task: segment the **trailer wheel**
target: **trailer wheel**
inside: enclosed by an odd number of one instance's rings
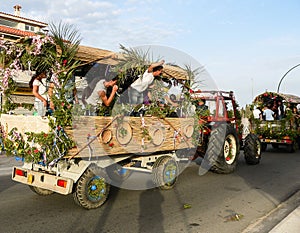
[[[261,151],[264,152],[266,151],[267,147],[267,143],[261,143]]]
[[[261,158],[261,144],[259,139],[257,135],[253,134],[248,134],[246,138],[245,137],[244,152],[244,156],[246,163],[251,165],[255,165],[259,163]]]
[[[29,187],[32,191],[41,196],[46,196],[50,195],[54,193],[53,191],[37,187],[29,185]]]
[[[100,170],[95,164],[94,166],[90,166],[83,174],[78,181],[75,188],[75,193],[74,191],[73,196],[75,203],[84,208],[88,209],[92,209],[100,207],[106,200],[108,196],[110,185],[106,183],[106,179],[105,179],[103,174],[102,176]]]
[[[211,134],[209,139],[208,146],[205,156],[201,164],[202,167],[209,169],[213,172],[223,174],[232,173],[235,169],[237,164],[239,152],[239,142],[236,131],[232,125],[226,124],[222,124],[217,127],[211,131]]]
[[[106,168],[106,172],[108,176],[111,180],[112,181],[118,182],[122,182],[126,180],[132,173],[132,170],[127,169],[122,167],[122,166],[118,164],[114,164]]]
[[[179,174],[179,170],[177,162],[170,156],[160,156],[155,162],[153,166],[153,180],[156,185],[162,190],[168,190],[173,188],[176,182],[177,178]]]
[[[292,144],[287,144],[287,151],[290,153],[292,153],[298,150],[298,147],[297,142],[296,144],[293,140]]]

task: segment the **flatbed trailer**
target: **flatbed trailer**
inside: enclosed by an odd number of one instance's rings
[[[193,139],[194,129],[194,118],[166,118],[162,119],[152,116],[130,117],[118,116],[114,117],[94,116],[84,116],[74,120],[72,128],[65,129],[68,136],[76,142],[76,147],[72,148],[65,156],[44,163],[24,162],[23,166],[17,166],[12,169],[12,180],[28,185],[35,192],[40,195],[48,195],[54,192],[66,195],[73,193],[75,202],[86,209],[96,208],[102,205],[108,197],[110,185],[121,185],[124,181],[133,171],[150,174],[154,185],[164,189],[169,189],[173,187],[180,172],[178,163],[190,161],[190,151],[197,146]],[[32,130],[47,129],[48,122],[45,118],[30,116],[7,115],[1,114],[1,123],[7,131],[17,126],[25,133],[28,129],[28,125],[43,125]],[[22,123],[26,125],[22,127]]]

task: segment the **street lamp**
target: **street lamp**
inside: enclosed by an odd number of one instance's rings
[[[279,92],[279,90],[281,83],[287,74],[294,69],[299,66],[300,66],[300,64],[298,64],[294,66],[287,71],[283,76],[280,81],[278,85],[277,92],[278,94]]]

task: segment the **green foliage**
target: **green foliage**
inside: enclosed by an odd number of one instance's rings
[[[128,78],[132,79],[134,77],[138,77],[138,76],[143,74],[146,70],[148,65],[150,65],[149,56],[148,52],[145,52],[139,49],[133,48],[127,48],[122,45],[120,45],[120,52],[122,56],[122,58],[118,59],[118,64],[112,70],[118,74],[118,85],[124,86],[128,80]]]
[[[299,125],[300,122],[297,122],[300,120],[285,118],[279,121],[262,121],[258,119],[254,119],[252,120],[252,124],[254,129],[254,133],[263,137],[263,138],[274,139],[283,139],[287,136],[294,140],[300,135],[300,132],[297,125]]]
[[[27,162],[33,162],[37,163],[41,162],[45,164],[49,163],[54,159],[62,155],[65,155],[68,149],[74,146],[74,142],[68,138],[62,129],[58,130],[56,129],[49,133],[41,132],[40,133],[26,132],[24,136],[18,132],[17,128],[13,128],[8,134],[4,141],[4,143],[7,155],[17,156],[23,158]]]

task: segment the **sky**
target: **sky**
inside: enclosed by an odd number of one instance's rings
[[[300,63],[300,32],[299,28],[300,16],[300,0],[292,0],[200,0],[112,0],[108,1],[94,0],[8,0],[2,0],[0,4],[0,12],[14,14],[13,6],[17,4],[22,5],[21,16],[49,23],[56,23],[60,22],[72,24],[77,28],[82,39],[80,44],[118,52],[121,44],[127,47],[133,47],[145,45],[156,45],[170,47],[190,56],[204,66],[220,90],[234,91],[238,104],[242,107],[253,102],[254,97],[266,91],[277,91],[280,80],[287,73],[280,86],[280,92],[300,95],[300,66],[287,72],[293,67]]]

